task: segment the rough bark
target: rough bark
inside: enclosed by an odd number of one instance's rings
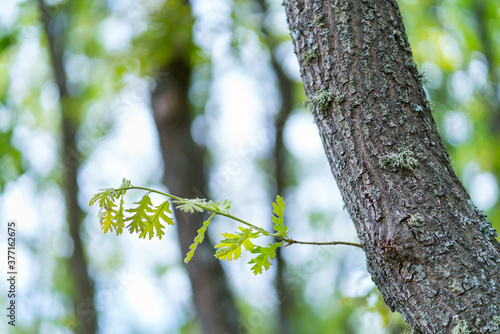
[[[79,190],[77,175],[81,161],[76,144],[76,134],[78,127],[78,115],[75,111],[73,98],[68,94],[66,84],[66,74],[63,64],[63,58],[65,41],[63,32],[65,28],[57,25],[62,23],[53,21],[57,13],[51,11],[42,0],[39,0],[39,5],[41,17],[48,44],[48,48],[52,64],[54,75],[60,96],[60,105],[62,117],[62,142],[61,159],[64,166],[63,170],[63,189],[65,193],[68,226],[70,235],[73,241],[74,248],[69,263],[76,289],[72,297],[74,305],[77,323],[72,329],[77,333],[92,334],[97,332],[97,318],[94,303],[94,283],[89,272],[80,231],[83,218],[83,213],[78,203],[77,198]]]
[[[401,313],[409,324],[426,333],[467,333],[498,333],[500,329],[500,245],[495,238],[496,232],[481,211],[476,209],[454,172],[431,113],[409,45],[397,3],[393,0],[284,0],[292,38],[300,64],[302,78],[332,171],[366,253],[368,270],[390,308]],[[397,157],[401,166],[390,167]]]
[[[191,72],[191,67],[184,58],[177,58],[165,67],[159,76],[156,88],[152,95],[152,106],[160,140],[160,144],[164,160],[164,181],[170,192],[178,196],[186,198],[205,197],[202,190],[206,188],[206,181],[203,168],[204,158],[204,150],[195,144],[191,136],[191,113],[188,98],[189,80]],[[207,235],[205,240],[197,249],[196,254],[187,265],[188,274],[191,282],[194,303],[204,334],[226,334],[238,333],[240,329],[239,318],[235,303],[229,288],[220,262],[213,257],[214,250]],[[186,254],[203,222],[204,216],[187,214],[176,209],[177,230],[182,254]]]

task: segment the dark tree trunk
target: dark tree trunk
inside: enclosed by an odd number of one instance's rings
[[[286,188],[286,179],[285,175],[286,165],[286,157],[287,153],[284,145],[283,136],[284,127],[292,111],[293,95],[293,82],[285,73],[282,66],[275,55],[274,50],[278,42],[267,29],[264,21],[268,6],[266,0],[257,0],[262,15],[260,27],[270,54],[270,62],[278,83],[278,88],[281,100],[281,107],[275,120],[275,145],[273,154],[274,176],[276,184],[275,192],[272,199],[273,202],[278,194],[283,196]],[[279,316],[277,330],[277,334],[289,334],[291,331],[291,316],[293,304],[293,294],[290,292],[285,280],[285,269],[286,263],[283,258],[282,253],[282,248],[277,248],[276,253],[276,269],[275,288],[278,296],[279,312]]]
[[[368,270],[387,304],[403,315],[407,323],[426,333],[498,333],[500,329],[500,245],[495,238],[496,233],[482,212],[478,211],[455,174],[434,122],[407,39],[396,0],[285,0],[288,21],[304,84],[331,168],[366,253]]]
[[[284,192],[286,188],[286,180],[285,173],[287,152],[284,146],[283,135],[284,126],[292,110],[292,82],[286,75],[271,50],[271,61],[276,75],[278,79],[280,92],[282,101],[282,105],[275,122],[275,138],[274,161],[276,188],[276,194],[284,196]],[[275,283],[278,296],[279,306],[279,319],[278,334],[286,334],[290,333],[290,329],[291,321],[290,317],[293,304],[292,300],[293,296],[290,292],[285,281],[285,268],[286,264],[282,255],[283,248],[277,248],[276,255],[277,266],[276,283]]]
[[[186,62],[185,58],[176,59],[163,69],[158,79],[157,86],[152,95],[152,106],[160,140],[160,144],[164,160],[164,179],[169,191],[177,196],[188,198],[205,197],[202,192],[206,187],[206,181],[203,168],[204,158],[204,150],[195,144],[191,136],[191,112],[188,99],[189,81],[191,70],[190,64]],[[195,307],[204,333],[209,334],[231,334],[239,332],[239,318],[235,303],[229,288],[220,262],[213,257],[214,251],[207,235],[205,240],[197,249],[196,254],[187,265],[188,274],[191,282]],[[187,214],[175,209],[178,235],[182,254],[186,255],[198,231],[202,225],[204,217],[200,214],[196,215]]]
[[[76,134],[79,124],[79,116],[72,102],[72,97],[68,95],[66,84],[66,74],[63,64],[63,57],[65,41],[64,31],[66,27],[56,26],[61,24],[61,20],[54,22],[56,11],[53,16],[51,11],[42,0],[39,0],[39,5],[41,17],[48,44],[48,49],[52,64],[54,75],[60,95],[60,105],[62,117],[62,140],[61,159],[64,166],[63,173],[63,189],[65,193],[66,201],[67,219],[70,235],[73,241],[74,249],[70,259],[70,268],[76,288],[72,297],[74,305],[77,322],[73,329],[76,333],[93,334],[97,332],[97,318],[94,303],[94,284],[89,273],[80,232],[83,214],[77,200],[79,190],[77,176],[81,161],[76,144]]]

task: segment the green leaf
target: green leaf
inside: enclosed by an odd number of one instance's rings
[[[89,206],[91,206],[98,202],[101,209],[105,209],[110,208],[115,205],[114,204],[114,199],[113,197],[116,191],[112,188],[108,188],[94,195],[89,202]]]
[[[187,254],[185,259],[184,260],[185,263],[188,263],[194,255],[194,253],[198,245],[201,244],[204,239],[204,236],[207,228],[211,220],[215,214],[212,214],[208,219],[208,220],[204,222],[202,227],[196,231],[198,232],[198,233],[194,240],[194,243],[189,246],[190,250]]]
[[[228,212],[230,209],[231,205],[231,201],[226,199],[223,203],[219,200],[218,199],[216,203],[213,203],[211,200],[209,201],[207,206],[215,211]]]
[[[244,246],[246,250],[250,251],[256,246],[252,243],[250,239],[258,237],[261,232],[252,233],[251,228],[247,228],[239,227],[240,233],[236,232],[236,234],[222,233],[225,238],[219,244],[214,247],[217,248],[221,248],[216,251],[215,257],[219,259],[229,261],[238,259],[241,255],[241,247]]]
[[[189,199],[175,200],[172,202],[181,204],[175,207],[185,212],[186,213],[194,213],[194,211],[201,212],[205,211],[204,210],[200,205],[206,206],[208,204],[205,199],[195,198],[197,199]]]
[[[120,201],[120,203],[119,208],[114,217],[116,232],[117,236],[123,233],[123,229],[125,225],[124,206],[124,199],[122,194]]]
[[[282,197],[278,195],[277,194],[276,203],[272,203],[274,216],[273,214],[271,217],[274,224],[274,230],[277,232],[271,235],[276,236],[287,237],[288,227],[284,225],[284,219],[285,203]]]
[[[128,212],[135,213],[134,215],[125,219],[125,221],[132,221],[127,227],[130,231],[130,233],[138,232],[142,233],[145,229],[146,223],[151,224],[151,217],[148,215],[154,210],[150,207],[152,206],[151,200],[146,193],[139,202],[133,203],[139,205],[138,207],[126,210]]]
[[[126,191],[126,187],[127,188],[131,187],[131,181],[124,178],[122,179],[122,183],[119,188],[125,188],[125,189],[119,190],[116,191],[116,193],[115,197],[118,198],[119,196],[123,196],[127,190]]]
[[[160,219],[166,223],[170,225],[174,225],[173,217],[172,217],[167,214],[173,214],[169,208],[169,201],[166,201],[161,204],[153,208],[151,212],[152,212],[151,219],[150,223],[145,222],[145,228],[143,232],[138,236],[144,238],[148,233],[150,240],[154,235],[154,230],[156,230],[156,234],[160,240],[164,234],[163,230],[162,230],[165,226],[160,223]]]
[[[139,238],[145,238],[147,235],[149,238],[149,240],[151,240],[155,233],[154,231],[156,228],[156,232],[160,240],[161,238],[164,233],[162,229],[166,226],[162,225],[159,221],[156,222],[150,222],[152,223],[145,222],[145,225],[143,231],[139,234]]]
[[[93,205],[98,202],[100,208],[99,215],[100,224],[102,229],[104,233],[111,231],[115,228],[115,224],[113,220],[114,213],[116,213],[114,201],[114,188],[108,188],[94,195],[90,201],[88,205]]]
[[[166,223],[170,225],[174,225],[174,221],[172,216],[168,216],[172,214],[172,212],[169,207],[169,202],[168,200],[157,206],[152,210],[153,214],[151,217],[153,222],[158,221],[161,219]]]
[[[275,257],[276,253],[276,249],[281,246],[282,246],[283,242],[279,242],[274,244],[269,244],[269,247],[262,247],[258,246],[251,250],[251,254],[261,254],[247,263],[254,264],[251,269],[255,275],[262,274],[263,268],[267,271],[271,265],[270,261]]]
[[[113,209],[114,203],[111,203],[112,206],[108,208],[100,210],[99,215],[101,226],[101,228],[105,234],[109,231],[113,231],[114,226],[115,228],[115,224],[113,221],[113,213],[116,213],[116,210]]]

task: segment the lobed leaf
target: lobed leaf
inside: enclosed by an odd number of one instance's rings
[[[263,268],[267,271],[271,265],[270,261],[276,256],[276,249],[281,246],[282,246],[283,242],[279,242],[274,244],[269,244],[269,247],[262,247],[258,246],[251,250],[251,254],[260,254],[247,263],[254,264],[251,269],[255,275],[262,274]]]
[[[288,228],[284,223],[284,218],[285,204],[284,200],[281,196],[277,195],[276,200],[276,202],[272,204],[273,208],[273,213],[276,215],[271,215],[274,224],[273,228],[277,232],[271,235],[275,236],[280,236],[285,237],[287,236]]]
[[[261,234],[260,232],[252,233],[251,228],[247,228],[239,227],[241,232],[236,234],[224,233],[221,234],[225,237],[219,244],[214,247],[219,248],[216,252],[215,257],[219,259],[229,261],[238,259],[241,255],[241,247],[244,246],[246,250],[250,251],[256,247],[251,241],[251,239],[256,238]]]
[[[99,216],[101,225],[101,228],[105,234],[109,231],[113,231],[115,224],[113,220],[113,213],[117,211],[110,207],[109,208],[103,209],[99,212]],[[111,206],[115,206],[113,202]]]
[[[223,203],[219,200],[217,200],[214,204],[211,200],[209,201],[207,206],[215,211],[228,212],[230,209],[231,205],[231,201],[226,199]]]
[[[125,189],[131,187],[131,181],[124,178],[122,179],[122,183],[119,188],[122,190],[116,190],[116,198],[120,197],[118,196],[123,196],[127,190]]]
[[[147,235],[149,238],[149,240],[151,240],[155,233],[154,229],[156,229],[156,233],[159,239],[161,239],[164,233],[162,229],[166,226],[162,225],[159,221],[153,222],[152,220],[150,223],[146,222],[143,231],[139,234],[139,238],[145,238]]]
[[[190,245],[190,251],[188,252],[184,261],[186,264],[191,260],[198,245],[202,243],[203,242],[205,233],[208,226],[210,222],[214,215],[213,213],[203,224],[201,228],[197,230],[198,233],[194,240],[194,243]]]
[[[125,221],[132,221],[127,227],[131,233],[137,232],[142,234],[146,227],[146,223],[151,224],[151,218],[149,215],[153,210],[151,207],[152,205],[150,197],[146,193],[139,202],[133,203],[139,205],[138,207],[126,210],[127,212],[136,213],[130,217],[126,217]]]
[[[206,206],[208,204],[205,199],[195,198],[197,199],[186,199],[176,200],[172,201],[175,203],[179,203],[179,205],[175,207],[185,212],[186,213],[194,213],[195,211],[199,212],[203,212],[204,210],[200,205]]]
[[[155,221],[159,221],[159,219],[161,219],[166,223],[170,225],[174,225],[174,221],[172,216],[168,216],[172,214],[172,212],[169,207],[169,201],[166,201],[155,207],[152,211],[153,215],[151,217],[153,222]]]
[[[123,229],[125,225],[124,206],[123,208],[124,203],[124,199],[122,194],[120,201],[120,203],[119,208],[114,217],[114,220],[115,224],[116,234],[119,235],[123,233]]]
[[[156,234],[160,240],[164,234],[163,230],[162,230],[165,226],[160,223],[160,219],[169,225],[174,225],[173,217],[169,216],[169,214],[171,215],[172,213],[169,207],[169,201],[165,201],[158,206],[154,207],[152,211],[151,222],[152,223],[148,225],[146,222],[146,229],[149,234],[149,240],[154,236],[154,230],[156,230]],[[147,235],[143,232],[139,237],[144,237]]]
[[[100,208],[99,217],[101,228],[105,234],[109,231],[112,231],[115,226],[113,219],[113,213],[116,213],[114,201],[112,189],[113,188],[109,188],[99,193],[94,195],[92,199],[90,200],[89,205],[93,205],[98,202]]]
[[[108,188],[94,195],[89,202],[89,206],[91,206],[98,202],[101,209],[105,209],[110,208],[114,205],[114,198],[115,190],[112,188]]]

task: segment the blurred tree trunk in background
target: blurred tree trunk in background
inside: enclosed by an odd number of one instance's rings
[[[499,99],[500,93],[500,73],[497,68],[498,64],[496,60],[498,56],[497,52],[498,38],[496,38],[496,32],[491,25],[492,17],[492,12],[498,9],[498,3],[490,3],[487,1],[474,1],[473,8],[477,22],[476,26],[482,48],[481,52],[485,56],[488,66],[488,75],[487,82],[481,89],[481,94],[484,98],[487,107],[486,122],[490,125],[482,131],[488,131],[490,136],[491,140],[488,144],[490,147],[486,148],[489,156],[489,162],[492,173],[496,176],[497,183],[500,178],[500,156],[497,150],[497,146],[500,141],[500,103]],[[492,207],[490,219],[494,221],[497,228],[500,226],[500,206]]]
[[[170,54],[163,63],[157,76],[156,86],[151,97],[151,104],[157,129],[164,162],[164,182],[170,192],[178,196],[187,198],[206,197],[202,192],[208,187],[204,172],[204,149],[196,144],[191,136],[192,112],[189,100],[189,91],[192,66],[191,62],[193,49],[191,42],[184,41],[182,45],[176,45],[174,50],[169,50]],[[233,334],[241,331],[238,311],[220,262],[213,257],[214,248],[206,234],[206,239],[197,249],[196,254],[187,265],[187,269],[192,288],[193,300],[203,332],[207,334]],[[175,209],[178,236],[182,255],[186,254],[205,218],[202,214],[192,215]],[[192,26],[182,25],[185,30],[182,38],[191,37]],[[178,10],[178,15],[191,15],[190,11]],[[189,7],[189,2],[183,1],[176,5]],[[173,17],[176,21],[191,21],[190,17],[185,19]],[[168,32],[164,37],[175,40]],[[182,29],[179,25],[172,29]]]
[[[486,58],[488,63],[489,86],[485,94],[490,109],[491,117],[493,118],[492,127],[495,135],[498,140],[498,135],[500,132],[500,105],[498,96],[499,80],[499,74],[496,69],[497,65],[496,64],[495,46],[499,42],[492,38],[489,26],[489,21],[487,17],[487,3],[484,1],[474,2],[474,9],[476,18],[478,23],[477,26],[478,33],[482,44],[482,52]],[[490,10],[494,10],[496,8],[489,8]]]
[[[39,0],[40,13],[47,40],[49,54],[51,59],[55,80],[59,91],[62,126],[62,138],[61,159],[64,166],[63,174],[63,184],[62,188],[65,192],[66,200],[67,219],[69,227],[69,232],[73,242],[74,248],[70,258],[70,268],[75,287],[72,297],[75,310],[76,321],[75,332],[79,333],[92,334],[97,332],[97,317],[94,305],[94,284],[89,274],[80,232],[84,214],[78,204],[77,198],[79,189],[77,179],[78,170],[80,166],[81,156],[76,145],[76,134],[79,127],[80,112],[78,104],[74,97],[68,94],[66,82],[67,76],[64,68],[63,59],[65,48],[65,32],[68,19],[67,14],[62,10],[56,10],[46,5],[43,0]]]
[[[174,60],[160,72],[155,90],[152,95],[152,106],[154,117],[158,130],[165,168],[164,175],[165,184],[171,193],[184,198],[194,198],[200,196],[207,183],[205,177],[203,168],[204,162],[204,150],[195,144],[191,136],[191,113],[188,96],[191,67],[185,58],[179,58]],[[188,272],[192,287],[194,303],[204,332],[208,334],[227,333],[238,333],[239,317],[234,300],[229,288],[220,262],[213,257],[213,247],[207,235],[205,241],[199,245],[195,255],[187,265]],[[182,254],[186,254],[204,220],[203,214],[195,215],[187,214],[175,208],[178,235]]]
[[[260,28],[270,55],[270,62],[278,83],[278,87],[281,101],[281,107],[276,117],[274,126],[275,130],[275,144],[273,157],[274,177],[276,184],[275,193],[271,201],[274,201],[277,194],[283,196],[286,189],[286,157],[287,153],[283,141],[283,131],[287,120],[293,108],[293,82],[285,73],[282,66],[276,56],[275,49],[278,45],[278,41],[268,30],[265,24],[266,13],[269,7],[266,0],[257,0],[261,17]],[[282,248],[277,248],[276,253],[277,270],[275,284],[279,306],[279,319],[277,329],[277,333],[282,334],[287,334],[291,332],[291,309],[293,306],[293,294],[290,292],[285,280],[285,268],[286,264],[282,255]]]
[[[390,308],[400,312],[409,324],[426,333],[499,333],[500,327],[500,245],[495,238],[496,232],[483,214],[472,203],[469,196],[453,171],[448,155],[436,128],[409,45],[396,0],[331,1],[309,0],[284,0],[292,38],[299,61],[304,84],[332,171],[366,253],[368,270]]]

